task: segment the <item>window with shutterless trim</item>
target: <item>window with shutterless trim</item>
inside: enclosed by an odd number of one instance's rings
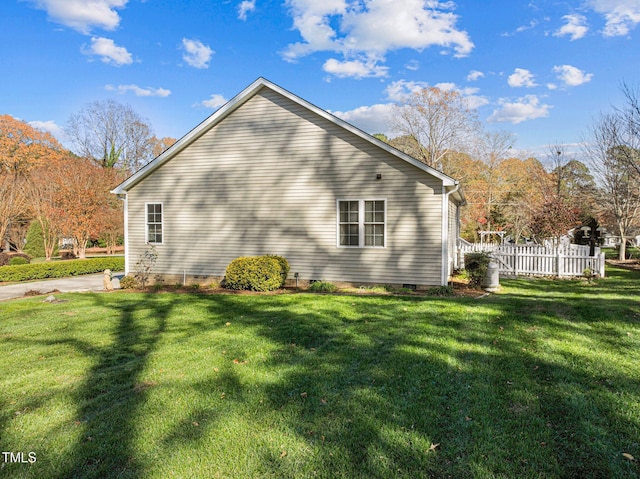
[[[145,208],[146,218],[145,222],[146,226],[146,242],[150,244],[163,244],[163,203],[146,203]]]
[[[337,199],[338,247],[386,247],[386,199]]]

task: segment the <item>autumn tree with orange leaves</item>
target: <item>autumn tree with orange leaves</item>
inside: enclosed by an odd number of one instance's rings
[[[59,164],[57,168],[51,172],[50,181],[56,185],[55,200],[55,208],[59,213],[60,230],[63,235],[73,238],[79,258],[85,258],[87,245],[90,239],[99,235],[106,222],[106,216],[105,212],[111,199],[109,189],[117,184],[114,180],[114,171],[103,168],[88,159],[71,157]]]
[[[0,115],[0,199],[0,241],[4,241],[11,224],[21,218],[32,216],[31,205],[28,197],[26,186],[32,171],[40,165],[58,161],[64,154],[64,150],[54,137],[48,133],[35,129],[26,123],[18,120],[9,115]]]

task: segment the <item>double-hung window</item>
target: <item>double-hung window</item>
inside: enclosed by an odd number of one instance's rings
[[[382,199],[375,199],[373,200],[338,200],[338,247],[386,247],[386,200]]]
[[[146,242],[150,244],[163,244],[163,207],[162,203],[146,203]]]

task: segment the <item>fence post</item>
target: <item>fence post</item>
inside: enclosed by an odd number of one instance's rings
[[[562,266],[561,255],[561,250],[558,246],[557,250],[556,265],[556,273],[557,277],[561,277],[562,273],[562,269],[561,264]]]
[[[518,276],[518,249],[517,245],[515,246],[514,247],[514,272],[516,279]]]
[[[600,259],[599,268],[600,271],[599,272],[600,277],[603,278],[605,277],[605,253],[601,252],[599,255]]]

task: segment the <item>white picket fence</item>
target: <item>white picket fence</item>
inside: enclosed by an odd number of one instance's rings
[[[510,245],[474,244],[461,240],[458,250],[458,266],[464,268],[464,257],[465,253],[485,251],[490,253],[499,265],[499,271],[503,276],[535,275],[565,277],[583,276],[585,269],[590,270],[601,277],[605,277],[605,261],[604,254],[596,247],[594,256],[589,255],[589,246],[576,245],[572,244],[555,247],[550,247],[535,245]]]

